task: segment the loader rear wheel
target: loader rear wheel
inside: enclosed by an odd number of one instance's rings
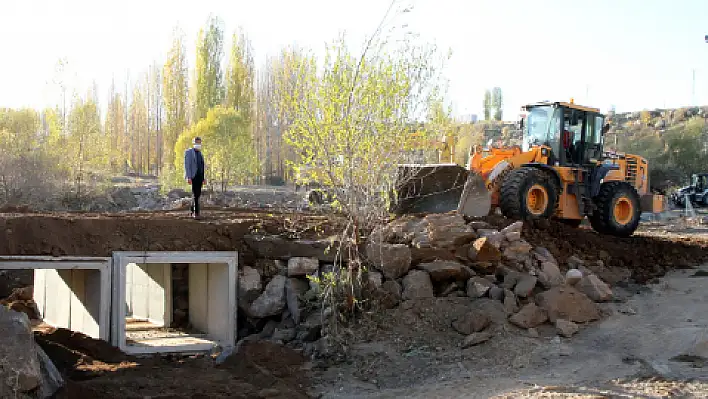
[[[500,190],[500,207],[503,214],[507,217],[517,219],[549,218],[554,214],[558,198],[558,189],[549,175],[543,171],[533,168],[523,167],[512,171],[505,177]]]
[[[589,219],[594,230],[598,233],[623,237],[631,236],[637,228],[640,222],[641,210],[639,196],[634,187],[625,182],[609,182],[602,185],[599,193],[595,199],[596,209]]]

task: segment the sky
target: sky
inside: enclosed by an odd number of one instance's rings
[[[498,85],[504,94],[504,120],[516,120],[522,104],[544,100],[566,101],[573,97],[577,103],[598,107],[606,111],[613,105],[618,112],[696,104],[708,105],[708,46],[703,37],[708,34],[708,0],[572,0],[405,0],[414,5],[413,10],[397,17],[389,26],[407,25],[406,29],[419,33],[421,41],[434,43],[443,51],[453,51],[444,71],[448,82],[448,100],[456,116],[482,113],[484,91]],[[258,0],[187,0],[123,0],[115,3],[84,0],[0,0],[0,107],[43,107],[60,103],[56,86],[52,84],[58,59],[67,59],[71,86],[81,94],[95,81],[104,107],[112,80],[121,89],[128,76],[133,79],[144,74],[150,64],[163,64],[176,26],[186,35],[190,69],[193,65],[196,34],[212,14],[220,17],[224,23],[229,49],[230,33],[241,27],[251,40],[257,67],[285,46],[295,44],[321,54],[326,44],[345,31],[353,48],[360,48],[365,38],[373,33],[389,5],[388,0]]]

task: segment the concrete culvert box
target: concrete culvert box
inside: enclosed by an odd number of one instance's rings
[[[99,257],[62,257],[40,256],[0,256],[0,269],[13,270],[34,270],[33,298],[43,322],[49,325],[68,329],[82,333],[93,338],[109,341],[110,335],[111,291],[111,259]]]
[[[216,346],[229,347],[235,345],[237,308],[236,296],[238,252],[114,252],[113,257],[113,270],[112,343],[125,352],[133,354],[207,351]]]

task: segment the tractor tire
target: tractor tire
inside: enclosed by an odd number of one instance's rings
[[[551,218],[556,209],[559,189],[550,175],[536,168],[522,167],[511,171],[504,179],[500,189],[500,206],[502,214],[509,218],[525,220],[534,219]]]
[[[599,233],[621,237],[627,237],[632,235],[637,228],[640,222],[641,210],[639,196],[635,188],[626,182],[614,182],[603,183],[595,200],[596,209],[589,218],[592,228]]]

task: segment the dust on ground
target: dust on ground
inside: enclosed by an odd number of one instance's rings
[[[609,398],[639,397],[648,398],[675,397],[708,397],[708,295],[705,291],[708,267],[698,270],[673,270],[657,284],[637,286],[630,290],[615,287],[619,301],[601,305],[606,319],[582,327],[580,332],[571,338],[558,338],[552,326],[540,326],[535,335],[506,323],[502,316],[492,320],[493,337],[485,343],[465,349],[460,346],[465,337],[450,330],[450,323],[463,308],[472,311],[477,307],[496,306],[487,301],[467,301],[463,298],[437,298],[399,308],[366,320],[351,333],[358,338],[352,348],[353,356],[350,363],[321,372],[318,376],[318,390],[326,397],[349,398],[450,398],[560,398],[564,397]]]
[[[206,355],[134,357],[125,354],[103,341],[93,339],[82,334],[62,329],[49,329],[35,333],[35,338],[67,380],[66,386],[57,396],[61,399],[76,399],[89,397],[114,398],[143,398],[148,397],[171,398],[209,398],[218,397],[241,398],[307,398],[308,394],[307,366],[304,357],[294,350],[266,341],[244,342],[236,354],[229,356],[221,365],[216,365],[214,357]]]

